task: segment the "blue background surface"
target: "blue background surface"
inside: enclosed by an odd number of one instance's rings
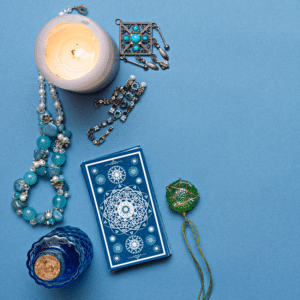
[[[1,19],[1,111],[1,196],[2,200],[1,221],[1,299],[186,299],[196,299],[200,288],[198,274],[184,242],[181,231],[182,217],[169,211],[165,198],[165,187],[171,182],[181,177],[194,183],[200,192],[201,200],[188,216],[198,227],[203,250],[211,267],[214,283],[211,299],[255,299],[274,300],[281,299],[298,300],[300,292],[299,277],[300,217],[299,187],[300,167],[299,145],[300,81],[299,55],[300,41],[299,0],[244,0],[217,0],[165,1],[153,0],[148,2],[126,1],[84,1],[89,10],[88,16],[100,24],[117,41],[120,29],[113,23],[117,17],[125,21],[154,21],[160,26],[170,48],[170,69],[165,71],[147,71],[123,62],[117,77],[109,87],[97,96],[109,96],[116,85],[124,85],[129,75],[135,74],[138,80],[147,82],[147,90],[124,124],[118,123],[103,145],[97,148],[86,137],[86,130],[107,117],[107,107],[96,110],[93,103],[95,95],[80,95],[58,90],[66,115],[66,125],[74,134],[67,155],[67,163],[64,171],[71,193],[63,224],[77,226],[87,233],[93,242],[95,255],[90,268],[72,285],[56,290],[48,290],[36,284],[29,276],[25,265],[27,252],[35,241],[53,228],[32,227],[15,214],[10,205],[14,180],[23,176],[30,166],[39,133],[37,124],[38,86],[33,50],[35,39],[41,27],[64,8],[75,3],[68,1],[36,1],[32,3],[13,0],[5,2],[5,14]],[[80,169],[81,162],[137,145],[142,145],[173,253],[169,259],[148,264],[111,274],[107,268],[94,212]],[[30,191],[30,205],[41,211],[51,208],[53,190],[49,183],[40,182],[38,186]]]

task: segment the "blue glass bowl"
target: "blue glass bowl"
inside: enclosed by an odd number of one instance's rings
[[[88,236],[84,232],[77,228],[69,226],[57,228],[41,238],[33,244],[27,255],[28,259],[26,264],[29,270],[29,275],[34,279],[37,284],[42,285],[47,288],[58,288],[69,284],[79,277],[90,264],[93,256],[93,249],[92,244]],[[61,267],[59,275],[52,280],[43,280],[36,275],[34,271],[34,266],[37,259],[45,254],[53,255],[59,260]]]

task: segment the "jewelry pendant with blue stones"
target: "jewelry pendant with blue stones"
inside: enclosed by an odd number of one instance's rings
[[[120,59],[133,64],[144,68],[144,70],[148,70],[150,68],[154,70],[159,70],[156,63],[160,66],[162,70],[169,68],[168,62],[169,58],[165,51],[161,48],[157,41],[153,36],[153,29],[157,29],[164,43],[164,49],[168,51],[169,49],[169,45],[167,45],[158,25],[153,22],[123,22],[118,17],[115,21],[116,24],[120,26]],[[164,60],[158,61],[157,57],[155,53],[153,53],[153,45],[157,48]],[[142,58],[142,56],[150,56],[153,62],[149,62]],[[139,63],[130,60],[125,56],[134,56]]]
[[[113,104],[111,108],[109,109],[109,113],[114,116],[91,128],[87,131],[88,139],[95,145],[100,146],[104,142],[106,138],[113,129],[113,125],[108,129],[104,135],[97,139],[94,138],[94,133],[107,126],[113,124],[113,122],[119,119],[123,122],[125,122],[129,114],[132,110],[137,102],[138,102],[139,98],[143,93],[146,87],[146,82],[139,83],[135,80],[135,76],[131,75],[127,82],[125,86],[121,87],[117,87],[114,91],[112,97],[109,99],[95,99],[95,105],[98,109],[101,105],[106,105]],[[120,106],[120,109],[117,107]],[[120,110],[123,109],[123,112]]]
[[[64,129],[63,119],[63,111],[55,88],[52,84],[48,82],[50,92],[54,101],[54,105],[57,112],[57,119],[52,119],[50,112],[46,111],[45,79],[40,73],[38,77],[39,85],[40,103],[37,109],[41,136],[37,140],[37,145],[38,149],[34,151],[34,157],[33,162],[29,169],[21,179],[17,179],[14,183],[14,187],[15,191],[11,205],[18,215],[22,215],[23,219],[30,222],[31,225],[41,224],[52,225],[63,220],[63,214],[64,208],[67,203],[67,199],[70,195],[68,191],[69,187],[62,173],[62,168],[66,160],[65,150],[69,145],[72,134],[70,131]],[[34,186],[40,178],[47,178],[55,188],[57,194],[52,198],[53,209],[38,214],[35,209],[27,205],[29,193],[29,189]],[[49,166],[47,160],[51,152],[51,163]]]

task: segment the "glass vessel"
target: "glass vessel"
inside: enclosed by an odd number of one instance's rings
[[[27,255],[28,256],[27,265],[29,271],[29,275],[34,279],[36,283],[42,285],[47,288],[58,288],[69,284],[79,277],[90,264],[93,256],[93,249],[92,244],[88,236],[82,231],[76,227],[67,226],[57,228],[41,238],[33,244]]]

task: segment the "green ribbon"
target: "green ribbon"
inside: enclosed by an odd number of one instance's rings
[[[182,225],[182,232],[189,251],[192,257],[195,264],[200,277],[201,283],[201,287],[197,300],[199,300],[201,296],[202,292],[203,293],[202,298],[202,300],[209,300],[212,289],[213,284],[212,279],[211,271],[207,261],[204,255],[200,245],[200,240],[197,228],[195,224],[191,221],[185,220]],[[196,241],[197,247],[205,263],[210,276],[210,283],[207,291],[205,294],[204,279],[203,272],[192,251],[186,237],[185,228],[187,224],[189,224],[192,230],[195,241]]]

